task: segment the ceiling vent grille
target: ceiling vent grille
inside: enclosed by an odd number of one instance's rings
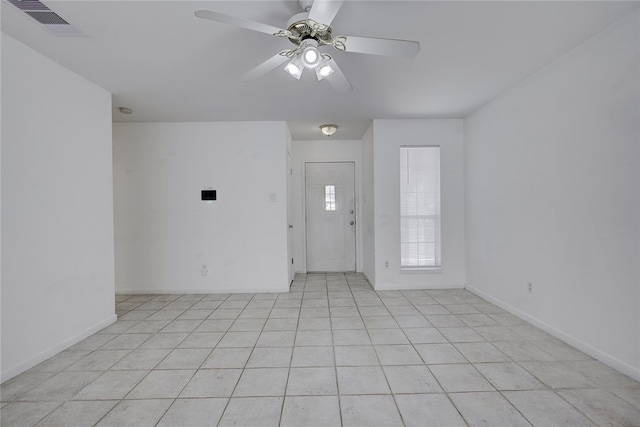
[[[52,33],[56,35],[71,36],[82,36],[85,35],[72,26],[63,18],[51,10],[44,4],[38,0],[9,0],[7,1],[35,20]]]
[[[19,9],[23,11],[49,11],[49,8],[37,0],[9,0],[10,4],[11,3]]]

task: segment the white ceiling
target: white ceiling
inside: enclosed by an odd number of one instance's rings
[[[297,1],[190,1],[42,0],[87,37],[56,37],[7,2],[2,0],[2,31],[111,92],[113,96],[114,122],[281,120],[288,121],[294,140],[320,139],[318,125],[328,122],[340,125],[336,139],[359,139],[373,118],[462,118],[640,6],[638,1],[568,1],[459,2],[455,1],[346,1],[332,24],[333,34],[418,40],[422,51],[412,60],[339,52],[327,47],[355,89],[349,93],[335,93],[326,81],[319,82],[308,72],[298,82],[279,68],[254,82],[243,82],[239,76],[279,51],[293,47],[289,40],[196,18],[192,13],[199,9],[209,9],[283,28],[291,16],[301,11]],[[132,108],[135,112],[127,117],[116,110],[119,105]]]

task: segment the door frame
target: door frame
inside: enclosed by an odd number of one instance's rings
[[[360,226],[361,222],[359,180],[359,165],[357,161],[353,160],[342,160],[334,161],[328,160],[324,161],[308,160],[301,161],[302,212],[302,228],[301,233],[304,273],[308,273],[307,264],[307,226],[306,203],[306,164],[327,164],[332,163],[349,164],[353,164],[354,176],[354,192],[355,214],[356,221],[355,228],[355,272],[361,271],[361,262],[360,258],[361,248],[361,231]]]
[[[293,225],[294,220],[293,213],[292,194],[293,196],[293,157],[289,145],[287,148],[287,173],[286,177],[287,193],[287,264],[289,287],[292,285],[295,277],[294,254],[294,243],[295,239]]]

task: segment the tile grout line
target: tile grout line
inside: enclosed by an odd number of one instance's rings
[[[260,335],[266,324],[266,320],[264,325],[263,325],[262,329],[248,356],[246,361],[243,366],[239,376],[238,377],[233,388],[230,393],[226,403],[223,409],[220,414],[220,417],[217,423],[218,426],[222,421],[222,419],[227,410],[239,383],[244,373],[252,354],[256,344],[259,339]],[[233,325],[232,322],[229,328],[221,338],[213,349],[211,353],[213,353],[213,351],[218,345],[230,330]],[[234,323],[239,318],[242,312],[234,319]],[[255,293],[250,300],[254,299],[256,294]],[[235,348],[233,347],[220,347],[223,348]],[[271,312],[273,310],[272,306]],[[244,307],[243,310],[244,312]]]
[[[479,335],[484,340],[477,343],[485,343],[490,345],[490,348],[495,349],[499,353],[505,355],[505,361],[484,361],[485,359],[492,359],[484,355],[484,353],[477,353],[479,356],[477,357],[472,345],[468,347],[469,351],[474,351],[467,356],[458,347],[467,343],[466,341],[458,341],[455,334],[451,338],[444,334],[443,329],[448,327],[442,325],[439,328],[430,323],[426,315],[418,309],[419,316],[431,325],[434,330],[443,335],[444,341],[462,355],[462,359],[468,363],[462,363],[463,366],[469,366],[478,373],[479,377],[492,386],[493,391],[475,392],[446,392],[421,354],[416,349],[416,345],[419,345],[408,338],[408,329],[412,329],[411,326],[401,326],[399,316],[411,316],[415,314],[405,314],[402,308],[405,304],[396,304],[402,301],[391,300],[397,298],[400,295],[410,303],[405,306],[417,308],[411,297],[401,292],[379,295],[367,281],[368,290],[365,290],[359,281],[350,282],[348,276],[342,272],[341,279],[343,284],[346,281],[346,285],[349,291],[350,300],[352,300],[358,317],[353,316],[354,319],[359,318],[362,323],[362,327],[369,340],[369,344],[373,348],[377,363],[375,366],[382,370],[389,392],[379,393],[354,394],[353,396],[391,396],[400,418],[404,424],[406,422],[398,404],[397,397],[401,395],[437,394],[438,395],[444,394],[447,397],[449,404],[455,408],[457,416],[459,416],[462,422],[469,424],[451,398],[453,394],[496,393],[511,408],[515,409],[515,412],[528,422],[531,422],[520,408],[510,401],[505,393],[518,392],[537,392],[551,393],[547,396],[560,404],[562,401],[566,406],[567,415],[584,417],[584,419],[597,423],[597,419],[593,419],[575,405],[583,405],[578,400],[576,404],[572,403],[560,393],[566,390],[595,390],[608,393],[617,401],[630,404],[632,407],[637,407],[637,405],[620,396],[624,396],[614,392],[616,387],[621,389],[640,390],[638,384],[627,386],[626,383],[606,382],[606,385],[599,386],[593,383],[592,375],[588,377],[581,372],[591,365],[573,365],[571,363],[574,360],[570,358],[563,358],[568,354],[562,352],[563,348],[553,346],[554,343],[546,341],[543,335],[536,335],[539,332],[536,328],[529,329],[526,327],[528,324],[524,323],[513,324],[513,319],[494,317],[500,315],[500,313],[492,313],[495,310],[485,303],[486,307],[475,308],[484,304],[479,301],[466,301],[463,295],[455,293],[451,295],[459,298],[464,304],[467,304],[481,312],[481,314],[496,322],[496,327],[504,328],[505,334],[508,331],[513,333],[513,339],[499,339],[500,337],[492,337],[486,334],[493,334],[499,329],[492,331],[489,329],[483,330],[478,328],[491,327],[492,325],[476,324],[483,321],[483,318],[461,317],[466,313],[462,312],[456,314],[448,305],[456,305],[456,303],[444,304],[436,300],[437,305],[442,307],[454,317],[462,322],[464,325],[461,325]],[[229,293],[221,300],[212,300],[219,304],[206,317],[197,319],[179,319],[198,303],[204,301],[206,296],[201,296],[197,301],[192,302],[189,308],[169,308],[176,302],[176,307],[180,307],[182,305],[177,303],[189,294],[174,297],[171,301],[163,301],[163,295],[150,295],[146,301],[134,301],[139,304],[127,311],[120,310],[119,318],[135,311],[148,311],[152,313],[139,320],[123,320],[131,323],[126,323],[127,327],[119,327],[123,330],[113,334],[113,331],[100,334],[100,331],[93,335],[110,335],[112,336],[106,341],[100,343],[97,347],[88,350],[77,350],[76,355],[69,354],[71,358],[60,359],[59,363],[51,365],[50,369],[56,370],[39,372],[38,370],[32,373],[38,374],[44,379],[40,383],[48,381],[61,373],[75,374],[92,373],[98,375],[79,389],[74,396],[58,403],[58,405],[51,409],[38,422],[41,422],[55,412],[60,412],[59,409],[68,402],[95,402],[104,401],[104,402],[113,401],[115,402],[114,406],[105,413],[97,421],[98,424],[111,414],[120,403],[141,401],[141,400],[165,400],[165,398],[136,398],[136,399],[126,399],[154,371],[163,371],[164,369],[159,369],[157,367],[166,360],[174,352],[179,349],[191,349],[190,346],[184,348],[179,348],[190,337],[197,333],[195,332],[207,320],[227,320],[223,318],[220,319],[210,319],[223,303],[232,299]],[[168,353],[161,358],[121,399],[95,398],[95,399],[72,400],[85,389],[104,376],[107,372],[125,372],[121,369],[112,369],[126,357],[134,352],[142,350],[141,347],[154,337],[164,332],[161,332],[178,320],[199,320],[198,324],[186,332],[184,338],[178,342],[178,344],[166,349]],[[415,366],[425,366],[441,389],[440,392],[419,392],[393,393],[387,373],[384,368],[392,365],[383,365],[380,352],[386,341],[383,336],[378,336],[380,334],[385,335],[384,332],[376,332],[375,336],[382,339],[382,344],[374,344],[372,336],[373,331],[400,330],[406,339],[408,339],[408,344],[423,363]],[[295,329],[293,332],[294,336],[289,362],[282,404],[280,405],[280,417],[278,423],[283,424],[284,406],[288,397],[326,396],[322,394],[293,394],[289,396],[287,395],[291,371],[293,367],[294,353],[297,347],[304,347],[295,345],[297,344],[297,338],[304,307],[305,294],[308,291],[310,296],[307,301],[309,301],[307,312],[314,315],[308,318],[323,317],[317,301],[313,302],[309,300],[323,299],[326,298],[327,310],[328,310],[329,331],[331,335],[331,344],[335,382],[336,382],[336,398],[338,399],[338,410],[341,424],[344,423],[340,398],[342,395],[338,386],[338,364],[336,359],[336,343],[334,334],[335,319],[344,317],[345,319],[351,317],[348,313],[351,311],[346,309],[345,310],[335,310],[336,315],[332,313],[331,296],[333,292],[343,292],[338,287],[337,281],[330,284],[330,277],[324,273],[322,282],[310,280],[313,277],[305,276]],[[563,366],[587,380],[589,385],[584,387],[562,387],[555,388],[544,382],[534,372],[523,365],[529,362],[538,362],[543,364],[548,362],[537,360],[536,352],[540,350],[541,354],[548,354],[551,360],[548,363],[554,363]],[[490,379],[489,373],[492,371],[487,371],[487,374],[483,373],[478,367],[479,364],[513,364],[514,368],[520,369],[541,384],[542,388],[518,388],[517,384],[512,381],[505,384],[516,384],[515,390],[498,388],[499,383],[494,384]],[[148,334],[145,332],[129,332],[139,324],[163,310],[182,310],[182,312],[173,319],[168,319],[168,323],[159,330],[149,333],[149,337],[142,341],[133,348],[118,349],[119,343],[114,348],[103,348],[119,338],[125,343],[120,345],[125,347],[130,346],[126,338],[135,334]],[[245,319],[242,316],[250,307],[252,302],[262,301],[262,298],[258,298],[259,294],[253,294],[248,300],[240,299],[244,304],[243,308],[234,317],[221,335],[216,344],[211,347],[204,347],[209,351],[200,364],[194,370],[192,374],[178,392],[175,398],[169,398],[168,406],[157,414],[159,416],[157,423],[160,423],[165,416],[172,409],[178,400],[180,400],[180,396],[198,372],[206,368],[203,368],[204,365],[214,352],[221,340],[230,333],[233,326],[240,319]],[[125,354],[116,357],[117,360],[111,364],[104,364],[107,367],[89,371],[67,370],[87,357],[102,351],[119,351]],[[241,369],[240,375],[236,381],[230,396],[226,398],[227,400],[219,415],[218,424],[220,424],[243,374],[248,368],[249,361],[257,347],[257,343],[261,336],[266,330],[270,318],[281,295],[289,295],[291,292],[279,295],[274,300],[258,334],[258,336]],[[386,324],[382,319],[372,319],[365,323],[365,318],[375,318],[380,316],[363,316],[360,308],[368,305],[361,305],[357,302],[363,298],[369,298],[373,293],[387,312],[384,316],[392,319],[396,327],[387,327],[391,323]],[[39,385],[29,385],[22,390],[19,387],[14,390],[20,391],[8,401],[2,401],[2,409],[4,413],[6,408],[13,403],[44,404],[46,402],[51,403],[52,401],[42,400],[36,396],[49,397],[49,395],[43,395],[45,389],[40,390],[32,396],[35,400],[19,400],[37,389]],[[526,343],[526,346],[521,348],[514,347],[514,351],[524,351],[531,345],[531,351],[535,352],[531,354],[532,360],[517,360],[509,354],[503,352],[502,348],[495,344],[502,342],[506,343]],[[153,310],[136,309],[150,302],[166,303],[165,305],[158,304],[160,307]],[[323,289],[324,296],[317,298],[315,293]],[[117,302],[117,305],[135,297],[134,295]],[[426,290],[422,290],[425,296],[433,297],[435,301],[435,296],[431,295]],[[406,362],[406,358],[401,357],[397,360],[389,360],[389,362],[402,361]],[[66,361],[78,357],[78,359],[65,366]],[[280,322],[288,328],[292,327],[290,323]],[[397,366],[413,366],[411,363],[404,363]],[[206,396],[188,398],[189,399],[205,399]],[[598,362],[592,359],[585,359],[585,362]],[[341,306],[342,302],[335,307],[351,307],[350,305]],[[85,363],[86,366],[97,368],[98,365],[89,366],[89,364]],[[322,329],[310,329],[309,331],[321,331]],[[182,303],[187,303],[192,301],[186,299]],[[463,307],[456,308],[456,310],[465,310]],[[336,299],[340,299],[341,295],[335,295]],[[514,355],[521,359],[520,353]],[[98,343],[102,338],[93,340]],[[479,359],[473,364],[471,360]],[[476,341],[469,341],[470,344],[476,343]],[[77,381],[77,384],[81,384],[84,381]],[[527,410],[527,406],[523,406],[523,410]],[[200,315],[201,313],[193,313],[193,315]],[[111,359],[107,357],[104,360],[109,361]],[[169,370],[184,370],[182,368]],[[617,380],[613,376],[611,381]],[[581,361],[581,358],[577,358],[576,361]],[[343,396],[352,396],[350,393]],[[253,317],[247,317],[247,319],[254,319]],[[273,331],[279,331],[280,329],[273,329]],[[256,397],[269,397],[269,396],[256,396]],[[372,309],[371,312],[372,314],[376,312]],[[351,326],[345,322],[345,326]],[[131,342],[135,344],[135,338]],[[530,414],[535,417],[536,413]],[[258,305],[255,308],[262,308]],[[344,345],[351,345],[345,342]],[[318,368],[325,365],[318,365]],[[443,293],[443,298],[447,295]],[[324,324],[314,326],[324,326]],[[198,349],[197,345],[193,349]],[[166,350],[161,348],[156,350]],[[64,367],[58,368],[56,365]],[[128,317],[137,317],[132,315]],[[568,353],[569,357],[573,355]],[[25,384],[31,384],[32,381]],[[393,340],[389,341],[390,345]],[[407,322],[411,321],[407,318]],[[141,325],[140,329],[144,329]],[[488,353],[491,356],[492,352]],[[397,345],[404,345],[404,344],[397,344]],[[414,390],[413,388],[407,390]]]
[[[414,343],[407,337],[413,349],[418,355],[423,362],[428,371],[432,376],[438,385],[442,390],[444,394],[456,412],[467,426],[471,425],[463,415],[457,405],[456,406],[448,392],[446,391],[441,382],[433,372],[420,353],[415,347],[415,343]],[[427,322],[429,322],[434,329],[440,333],[441,333],[439,329],[429,321],[423,313],[415,306],[411,300],[409,300],[410,304],[420,312]],[[451,343],[447,337],[443,334],[442,334],[449,344]],[[425,293],[425,295],[431,297],[431,296]],[[438,301],[434,298],[433,298],[436,302]]]
[[[193,332],[199,326],[207,319],[205,318],[190,332],[185,336],[185,338],[175,345],[172,350],[167,353],[167,355],[157,362],[155,366],[149,370],[149,372],[134,386],[125,395],[121,400],[96,423],[96,425],[106,417],[117,407],[119,403],[128,400],[135,400],[133,399],[126,399],[127,396],[149,376],[152,372],[156,371],[158,366],[171,355],[174,351],[178,349],[180,344],[186,340]],[[181,394],[199,370],[195,368],[194,372],[189,379],[182,388],[175,398],[173,398],[171,404],[168,406],[155,424],[156,425],[158,424],[174,404]],[[151,335],[153,336],[144,342],[147,343],[152,337],[157,335],[161,333],[162,329]],[[191,306],[192,307],[205,298],[203,295],[198,301],[194,302]],[[171,302],[177,301],[182,296],[180,296]],[[143,343],[135,349],[139,349],[144,343]],[[206,357],[200,365],[201,366],[207,358]],[[160,308],[156,312],[156,313],[161,310],[164,308]],[[178,318],[172,320],[169,324],[172,322]],[[144,399],[138,399],[141,400],[146,400]],[[211,352],[214,350],[212,348]]]

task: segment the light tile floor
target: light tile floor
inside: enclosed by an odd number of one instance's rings
[[[298,274],[289,294],[184,295],[118,295],[116,308],[119,321],[2,385],[1,426],[282,426],[509,426],[532,425],[557,426],[640,426],[640,384],[465,290],[374,291],[361,274]]]

